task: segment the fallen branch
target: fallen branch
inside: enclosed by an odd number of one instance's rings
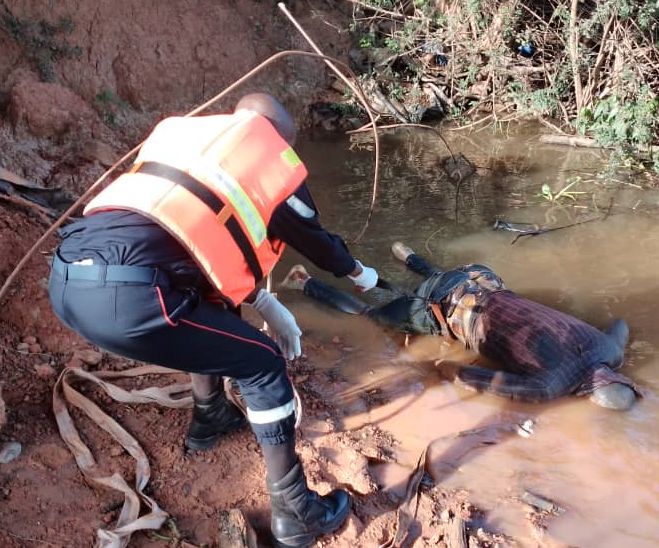
[[[529,236],[529,237],[543,234],[555,231],[580,225],[600,220],[605,220],[608,216],[608,212],[607,214],[593,218],[569,224],[556,227],[543,228],[543,227],[522,232],[519,233],[512,241],[510,245],[514,245],[520,238]]]
[[[392,17],[402,19],[406,19],[409,17],[402,13],[390,11],[376,6],[373,6],[365,2],[358,0],[348,0],[353,4],[367,10],[374,11],[372,12]]]
[[[0,192],[0,200],[3,200],[14,205],[34,211],[44,224],[49,225],[55,215],[55,212],[36,203],[16,195],[4,194]]]
[[[373,93],[378,100],[387,110],[393,117],[401,123],[405,124],[410,123],[409,119],[385,96],[376,84],[373,89]]]
[[[576,147],[593,148],[606,148],[599,144],[593,139],[585,137],[565,135],[555,135],[548,134],[539,136],[539,142],[545,144],[552,144]]]
[[[449,520],[446,526],[446,534],[444,539],[448,548],[468,548],[468,541],[466,533],[466,525],[464,520],[456,513]]]
[[[551,144],[585,148],[604,149],[611,149],[611,147],[600,144],[595,140],[587,137],[578,136],[546,134],[539,137],[539,142],[545,144]],[[652,156],[653,155],[659,153],[659,146],[643,146],[639,145],[637,148],[638,151]]]

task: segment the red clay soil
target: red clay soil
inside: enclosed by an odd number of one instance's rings
[[[0,435],[0,441],[20,441],[24,452],[10,464],[0,465],[0,540],[3,546],[24,546],[43,543],[60,547],[91,546],[97,529],[114,524],[123,499],[119,494],[87,485],[70,453],[59,436],[51,408],[51,393],[57,375],[65,364],[82,364],[89,369],[119,369],[134,365],[119,358],[98,352],[59,327],[48,311],[38,280],[46,268],[34,273],[30,294],[40,293],[33,304],[40,303],[46,328],[24,332],[5,322],[1,344],[3,389],[8,411],[8,421]],[[81,390],[138,438],[150,460],[153,475],[147,491],[171,516],[177,528],[163,527],[158,536],[136,533],[130,546],[221,546],[219,521],[223,512],[237,507],[256,530],[260,546],[270,546],[268,501],[264,478],[265,470],[257,443],[249,431],[232,434],[210,452],[185,454],[182,443],[191,411],[160,408],[154,405],[120,405],[96,389]],[[392,491],[381,490],[371,475],[372,466],[391,461],[397,443],[387,433],[368,425],[355,431],[341,432],[341,412],[329,404],[347,385],[335,375],[313,367],[314,361],[327,361],[327,348],[306,340],[307,356],[291,368],[292,378],[301,393],[305,414],[297,446],[311,486],[323,493],[340,484],[349,489],[355,501],[347,524],[337,535],[324,538],[318,546],[378,546],[392,536],[401,498]],[[467,501],[467,493],[450,493],[423,483],[417,513],[405,546],[441,546],[448,534],[450,519],[456,512],[466,519],[478,517]],[[130,482],[133,462],[120,446],[78,413],[72,413],[82,435],[103,469],[121,472]],[[162,379],[154,377],[120,383],[127,388],[162,384]],[[474,529],[472,545],[493,546],[494,538]],[[96,366],[85,365],[80,358],[93,362],[102,357]],[[50,347],[62,348],[61,352],[49,352]]]
[[[186,111],[218,91],[271,54],[282,49],[307,47],[277,11],[274,2],[204,0],[192,3],[120,0],[94,3],[70,0],[50,4],[46,14],[40,0],[19,2],[0,2],[0,131],[0,166],[48,188],[60,187],[78,196],[118,157],[142,139],[155,120],[169,114]],[[0,446],[13,440],[22,444],[22,452],[14,461],[0,465],[0,545],[7,548],[28,546],[85,547],[94,544],[96,529],[114,524],[123,497],[87,484],[58,433],[52,410],[52,388],[65,365],[82,365],[89,369],[122,369],[135,364],[98,351],[59,324],[50,309],[46,293],[49,255],[58,241],[54,236],[27,265],[2,303],[0,318]],[[219,546],[221,513],[238,507],[257,531],[260,546],[269,546],[269,504],[264,481],[264,466],[254,436],[248,431],[230,435],[210,452],[186,455],[181,446],[191,411],[115,403],[95,389],[87,393],[132,433],[144,447],[152,466],[152,480],[146,490],[177,524],[163,528],[160,539],[143,534],[135,534],[130,546]],[[313,368],[327,349],[305,338],[307,356],[291,370],[304,402],[305,413],[298,448],[312,486],[322,492],[342,483],[354,494],[353,510],[346,526],[335,536],[321,540],[321,546],[377,546],[391,537],[400,497],[379,487],[371,476],[372,466],[392,458],[395,440],[370,425],[353,432],[341,432],[341,413],[332,407],[333,395],[346,386],[336,376]],[[283,64],[242,90],[264,89],[277,95],[303,120],[313,99],[324,92],[328,78],[321,65],[305,59]],[[443,546],[454,517],[473,513],[464,493],[447,493],[424,482],[415,522],[405,546]],[[48,225],[32,208],[8,203],[0,197],[0,283],[4,280]],[[321,1],[291,2],[295,14],[329,54],[345,54],[349,45],[348,20],[339,8]],[[101,430],[74,412],[82,436],[104,469],[130,474],[133,466],[127,454]],[[472,531],[471,545],[492,545],[493,537]],[[163,379],[151,378],[122,382],[126,387],[160,383]]]

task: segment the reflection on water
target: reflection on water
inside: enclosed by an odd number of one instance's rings
[[[340,362],[342,374],[353,383],[345,401],[377,386],[387,396],[367,411],[345,416],[346,429],[371,421],[392,432],[401,443],[398,452],[399,462],[412,466],[425,445],[442,437],[431,452],[434,471],[445,486],[470,489],[473,502],[488,511],[488,526],[518,537],[524,545],[539,545],[525,521],[525,508],[517,500],[525,489],[556,501],[567,513],[551,519],[545,544],[606,547],[659,545],[659,466],[656,421],[659,411],[657,370],[659,341],[655,312],[659,304],[659,234],[654,210],[659,202],[657,192],[639,190],[628,184],[588,181],[606,160],[597,152],[540,145],[532,128],[507,137],[479,133],[464,137],[446,134],[455,153],[462,152],[479,167],[478,175],[457,188],[440,169],[440,160],[447,155],[443,145],[432,133],[408,132],[384,139],[381,188],[373,220],[362,242],[350,246],[356,256],[377,267],[384,278],[412,288],[419,280],[388,254],[391,241],[402,240],[437,263],[448,267],[467,262],[487,263],[517,292],[548,305],[573,314],[603,328],[619,316],[630,324],[631,338],[623,371],[643,387],[646,396],[628,413],[609,412],[574,396],[544,405],[519,404],[489,395],[473,394],[442,379],[441,368],[474,359],[460,348],[430,339],[418,340],[403,350],[399,339],[362,320],[323,310],[294,295],[286,294],[305,329],[338,336],[353,350]],[[347,140],[302,143],[301,152],[312,174],[310,184],[326,227],[349,237],[359,233],[370,201],[372,158],[369,150],[349,150]],[[496,422],[521,422],[529,417],[535,421],[534,433],[529,439],[512,434],[494,445],[484,445],[461,454],[445,437],[464,430]],[[557,226],[607,213],[606,219],[510,243],[514,235],[490,229],[495,218]],[[587,181],[579,185],[575,203],[553,206],[537,195],[545,182],[555,194],[577,174]],[[394,485],[407,471],[392,467],[381,476]],[[300,258],[291,254],[275,275],[281,277],[289,265]],[[428,363],[442,357],[438,368]]]

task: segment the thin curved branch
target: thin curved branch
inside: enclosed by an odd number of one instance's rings
[[[0,303],[4,299],[10,286],[14,282],[21,270],[45,242],[66,220],[87,199],[125,162],[138,152],[144,141],[143,141],[125,154],[102,175],[58,218],[32,246],[14,268],[5,281],[0,289]],[[333,58],[320,54],[296,50],[288,50],[274,54],[248,72],[215,96],[186,114],[187,117],[196,115],[215,103],[242,84],[274,62],[286,57],[294,56],[314,58],[326,61],[332,60],[350,73],[353,73],[348,66]],[[376,146],[376,166],[374,175],[373,196],[372,205],[375,201],[375,192],[377,185],[377,181],[379,157],[379,148]],[[375,121],[361,90],[353,85],[358,98],[364,105],[372,120]],[[377,129],[374,124],[374,131],[376,140],[378,144]]]

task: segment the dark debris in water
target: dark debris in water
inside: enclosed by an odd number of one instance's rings
[[[460,183],[475,173],[476,171],[474,164],[461,153],[447,158],[442,163],[442,168],[449,178],[456,183]]]

